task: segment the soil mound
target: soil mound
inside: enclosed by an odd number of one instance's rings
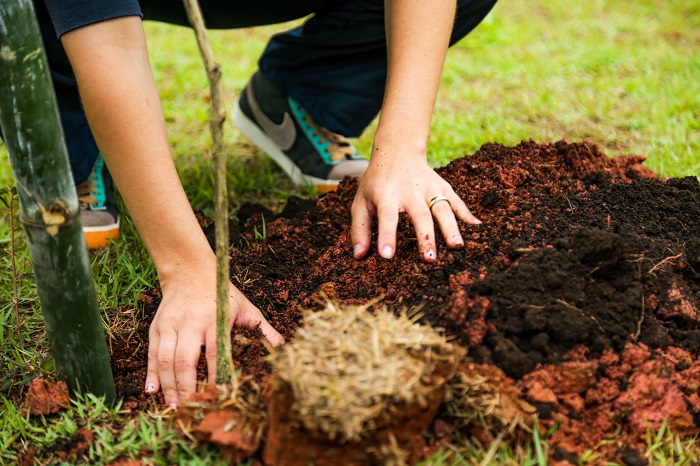
[[[643,449],[645,428],[658,429],[664,420],[681,436],[697,435],[700,422],[700,253],[700,185],[695,177],[659,181],[638,156],[609,158],[592,144],[560,142],[542,145],[526,141],[515,147],[487,143],[475,155],[461,158],[438,170],[484,223],[460,226],[467,245],[460,251],[449,251],[439,239],[437,263],[422,264],[411,224],[404,216],[400,221],[395,259],[387,262],[375,253],[360,261],[353,260],[349,238],[350,208],[358,182],[344,180],[338,191],[308,202],[294,198],[273,220],[265,213],[267,239],[254,243],[255,230],[260,231],[261,214],[248,206],[235,228],[254,245],[246,250],[232,249],[232,279],[269,318],[271,322],[288,340],[301,322],[301,308],[322,308],[322,295],[344,304],[363,304],[379,296],[387,306],[408,307],[420,304],[427,320],[470,349],[467,359],[477,364],[497,366],[515,381],[522,397],[537,408],[544,428],[560,425],[551,442],[558,455],[570,459],[618,433],[618,440],[599,447],[605,459],[617,459]],[[255,332],[236,330],[236,360],[245,371],[262,380],[270,370],[261,357],[266,353]],[[127,400],[137,404],[141,397],[127,391],[141,382],[146,365],[145,346],[125,367],[115,355],[115,375]],[[146,321],[137,337],[147,341]],[[153,312],[158,299],[148,307]]]

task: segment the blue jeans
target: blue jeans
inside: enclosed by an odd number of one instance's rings
[[[200,0],[207,27],[214,29],[228,29],[278,23],[313,15],[303,25],[272,37],[259,62],[260,69],[275,85],[302,105],[322,125],[334,132],[350,137],[358,137],[379,112],[383,100],[387,68],[387,56],[384,23],[384,0],[260,0],[253,2],[214,0]],[[75,182],[79,183],[87,179],[99,151],[83,111],[72,69],[42,1],[36,0],[35,5],[48,57]],[[489,12],[497,0],[459,0],[450,45],[467,35]],[[184,25],[189,25],[181,2],[174,0],[139,0],[145,19]]]

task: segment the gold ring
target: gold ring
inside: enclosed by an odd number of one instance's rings
[[[443,201],[447,201],[449,204],[449,201],[447,197],[443,195],[439,195],[434,197],[428,202],[428,206],[430,210],[431,210],[434,205],[438,202]]]

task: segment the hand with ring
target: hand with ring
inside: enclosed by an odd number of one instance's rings
[[[423,161],[410,164],[400,158],[388,157],[372,160],[361,182],[352,207],[352,226],[351,233],[354,255],[357,260],[363,257],[369,252],[372,218],[376,215],[378,222],[378,253],[385,259],[393,258],[396,248],[396,234],[400,212],[406,212],[414,227],[421,256],[425,262],[432,262],[437,259],[434,221],[436,221],[448,247],[457,249],[464,246],[464,241],[459,231],[458,220],[472,224],[482,223],[470,211],[464,202],[454,191],[451,186]]]
[[[431,211],[432,212],[433,205],[438,202],[441,201],[447,201],[449,204],[449,200],[446,196],[442,195],[439,195],[434,197],[429,201],[428,202],[428,207]]]

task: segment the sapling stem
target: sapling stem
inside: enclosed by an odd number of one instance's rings
[[[228,209],[226,179],[226,157],[223,141],[223,127],[226,117],[221,94],[221,72],[207,37],[206,29],[198,0],[183,0],[191,24],[194,29],[199,49],[203,59],[210,86],[211,100],[209,125],[212,137],[212,153],[215,164],[215,224],[217,271],[217,317],[216,321],[217,359],[216,384],[230,383],[233,376],[233,366],[230,337],[229,296],[229,262]]]

